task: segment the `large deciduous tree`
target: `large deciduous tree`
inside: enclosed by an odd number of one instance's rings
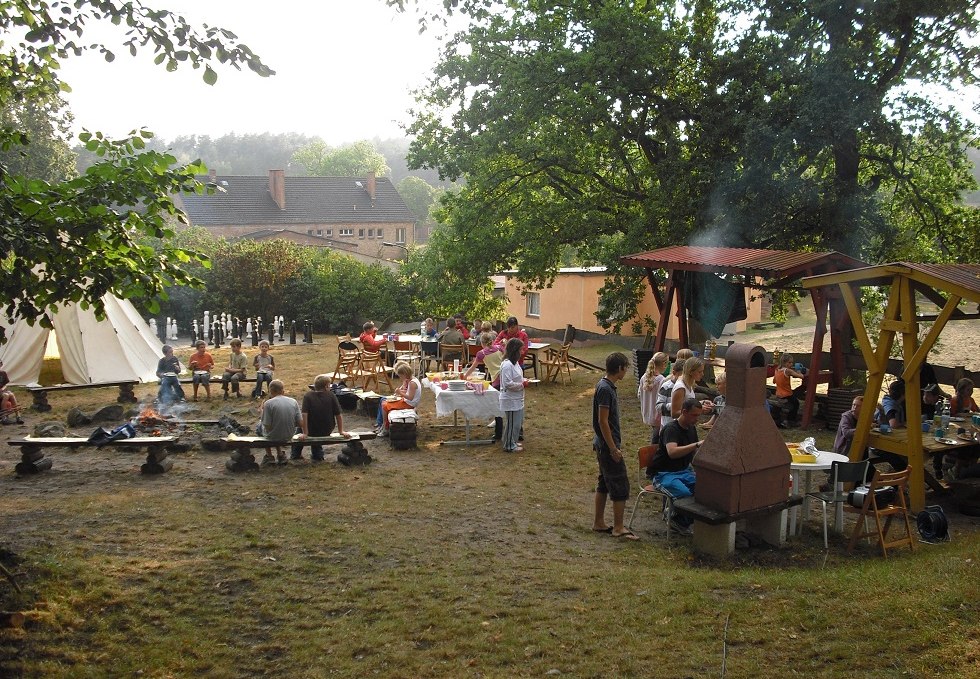
[[[173,235],[172,225],[181,217],[169,196],[185,191],[201,190],[194,176],[205,169],[197,164],[175,169],[175,157],[159,152],[142,152],[152,134],[143,129],[118,142],[89,131],[79,137],[88,149],[103,159],[78,176],[64,179],[17,173],[0,163],[0,293],[3,313],[50,325],[46,312],[68,300],[91,305],[101,312],[100,297],[110,292],[123,297],[157,298],[168,284],[194,282],[182,266],[198,256],[167,245],[160,252],[140,241],[146,237],[165,238]],[[171,71],[183,64],[202,70],[203,81],[212,85],[218,76],[209,64],[215,61],[238,68],[244,65],[262,76],[272,71],[229,31],[207,25],[198,30],[170,11],[153,9],[136,2],[97,0],[69,2],[38,0],[0,0],[0,110],[25,110],[54,101],[69,86],[58,78],[61,61],[86,51],[97,50],[110,62],[116,57],[113,46],[81,40],[88,26],[98,23],[124,24],[127,31],[120,47],[135,55],[144,47],[155,53],[154,61]],[[5,117],[0,125],[0,148],[7,153],[31,153],[31,143],[42,140],[21,119]]]
[[[977,258],[978,213],[958,205],[959,194],[975,185],[963,156],[965,147],[976,142],[976,129],[956,111],[928,96],[917,84],[975,89],[980,65],[977,47],[966,42],[978,26],[975,5],[967,0],[845,0],[691,0],[679,3],[573,0],[559,4],[525,0],[445,0],[443,9],[466,14],[470,25],[450,39],[429,83],[419,94],[419,106],[408,132],[415,134],[410,164],[438,168],[442,176],[467,180],[462,190],[443,198],[443,232],[425,255],[464,269],[513,267],[530,286],[546,284],[560,263],[564,245],[573,245],[584,260],[610,265],[614,277],[601,315],[622,322],[611,311],[637,295],[643,280],[618,270],[616,257],[634,251],[687,242],[777,248],[836,249],[871,259],[911,253],[927,259]]]
[[[384,176],[390,171],[386,163],[385,157],[378,153],[371,142],[361,141],[335,148],[330,147],[318,139],[297,151],[293,156],[293,160],[303,166],[310,176],[333,176],[350,177],[363,176],[372,171],[379,176]]]

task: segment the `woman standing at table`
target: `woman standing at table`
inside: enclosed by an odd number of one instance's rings
[[[524,398],[526,381],[523,374],[521,355],[524,346],[521,339],[514,337],[507,341],[504,352],[505,356],[500,369],[500,386],[499,399],[500,409],[504,415],[503,450],[507,452],[521,452],[524,446],[518,441],[524,417]]]

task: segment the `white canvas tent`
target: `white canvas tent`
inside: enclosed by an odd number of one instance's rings
[[[162,354],[162,345],[129,301],[107,295],[103,297],[106,318],[100,322],[92,309],[84,310],[76,304],[60,307],[53,317],[54,332],[61,361],[62,373],[67,384],[85,384],[94,382],[132,380],[147,382],[156,380],[156,366]],[[6,319],[0,318],[0,324],[5,328],[7,342],[0,346],[0,358],[12,384],[29,384],[37,382],[40,374],[50,331],[37,324],[31,326],[21,319],[11,327],[6,325]]]

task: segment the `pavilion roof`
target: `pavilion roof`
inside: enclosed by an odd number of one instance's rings
[[[655,269],[678,270],[727,274],[759,278],[784,284],[801,277],[853,269],[868,266],[865,262],[835,251],[811,252],[745,248],[682,245],[668,247],[621,257],[620,262],[626,265]]]

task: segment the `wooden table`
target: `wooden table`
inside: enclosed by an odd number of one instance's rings
[[[527,354],[532,358],[532,366],[534,377],[535,379],[539,379],[538,369],[539,359],[539,352],[547,349],[552,346],[550,343],[536,342],[530,342]]]
[[[939,443],[935,438],[933,433],[921,432],[921,429],[911,430],[907,428],[898,428],[885,435],[872,429],[868,439],[868,445],[878,449],[907,456],[908,435],[910,431],[920,436],[923,453],[923,457],[954,452],[963,452],[971,448],[977,449],[980,453],[980,445],[975,441],[967,441],[959,439],[954,435],[946,437],[956,442],[952,444]],[[937,492],[945,491],[945,487],[923,466],[922,470],[924,483]],[[912,470],[913,477],[919,472],[916,468]],[[961,423],[951,423],[951,427],[956,427]]]

